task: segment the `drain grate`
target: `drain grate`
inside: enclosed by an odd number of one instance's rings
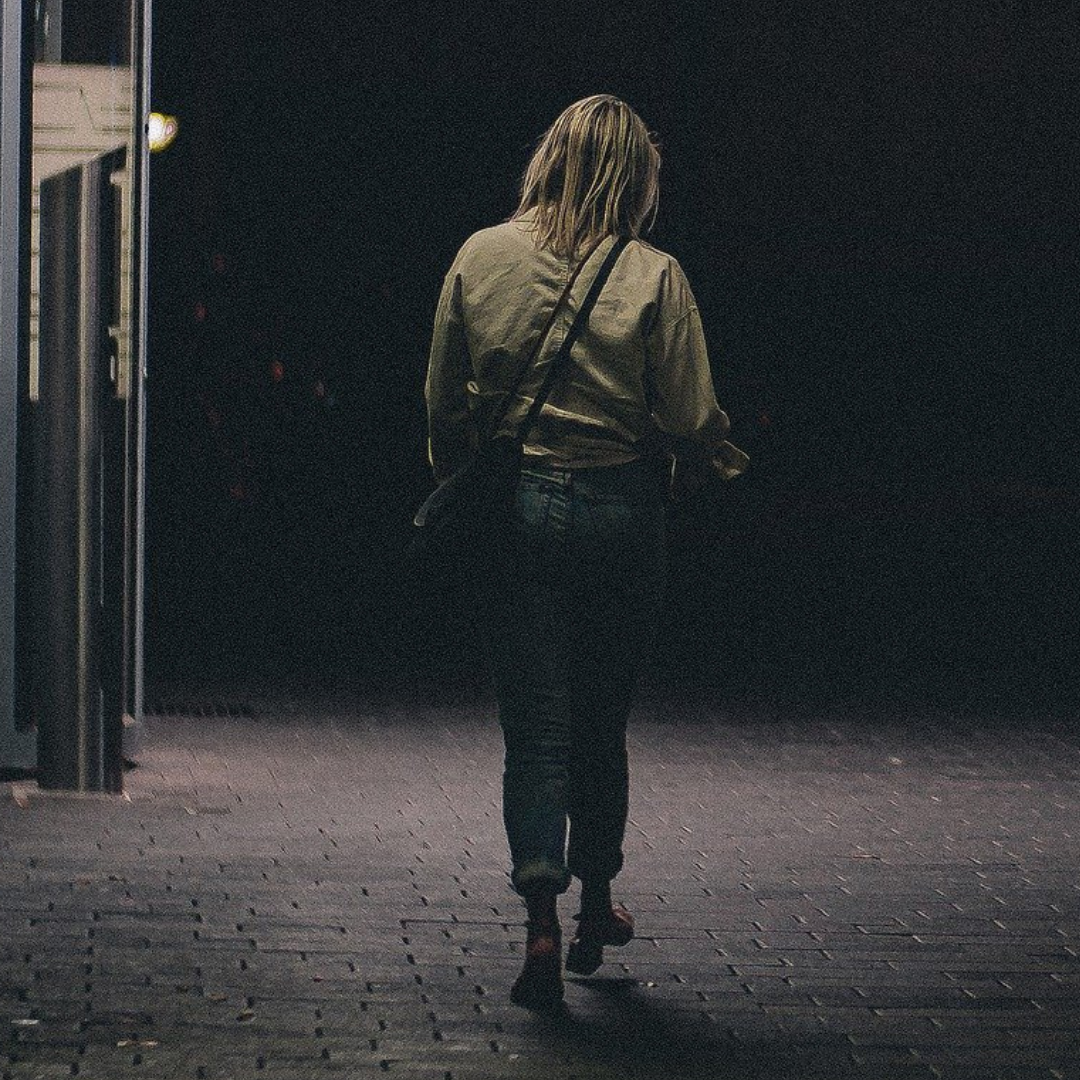
[[[243,702],[219,701],[159,700],[144,703],[144,715],[160,717],[186,717],[253,718],[257,714],[251,704]]]

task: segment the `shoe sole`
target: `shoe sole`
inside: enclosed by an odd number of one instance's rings
[[[634,934],[632,930],[626,935],[619,934],[619,940],[608,937],[600,941],[576,938],[570,943],[565,963],[566,970],[579,975],[591,975],[603,964],[603,950],[605,946],[621,947],[633,940]]]
[[[603,945],[591,943],[583,943],[575,941],[569,947],[565,963],[566,970],[579,975],[591,975],[603,964]]]

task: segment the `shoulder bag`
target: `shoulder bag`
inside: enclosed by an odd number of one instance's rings
[[[523,445],[555,382],[569,366],[572,347],[583,331],[596,301],[628,239],[620,236],[609,250],[539,388],[529,410],[511,436],[497,433],[527,374],[532,369],[559,310],[568,297],[580,271],[600,244],[594,246],[578,265],[553,310],[533,350],[509,392],[485,424],[472,457],[429,495],[415,514],[410,559],[416,570],[427,573],[482,562],[505,533],[522,463]]]

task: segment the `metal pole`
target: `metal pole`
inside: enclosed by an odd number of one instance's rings
[[[131,694],[125,702],[133,722],[128,746],[130,757],[136,752],[143,719],[144,697],[144,601],[145,493],[147,419],[148,259],[149,225],[149,152],[146,129],[151,99],[152,0],[132,0],[133,36],[132,52],[135,128],[130,162],[135,210],[133,214],[133,243],[134,288],[129,415],[133,450],[133,475],[134,527],[129,537],[133,550],[133,587],[126,615],[133,645],[131,656]]]

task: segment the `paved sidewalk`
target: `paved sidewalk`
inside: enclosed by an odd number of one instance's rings
[[[1080,726],[1059,718],[1015,720],[1011,728],[941,716],[809,715],[682,701],[644,706],[632,726],[634,783],[626,869],[616,891],[637,916],[641,936],[588,979],[570,982],[563,1016],[536,1017],[507,1002],[523,946],[522,909],[508,887],[498,794],[500,746],[491,706],[467,701],[446,705],[343,700],[262,705],[249,717],[162,717],[149,720],[145,749],[122,799],[55,797],[24,785],[0,784],[0,1003],[2,1080],[68,1077],[215,1080],[381,1076],[431,1080],[623,1080],[627,1078],[1080,1078]]]

